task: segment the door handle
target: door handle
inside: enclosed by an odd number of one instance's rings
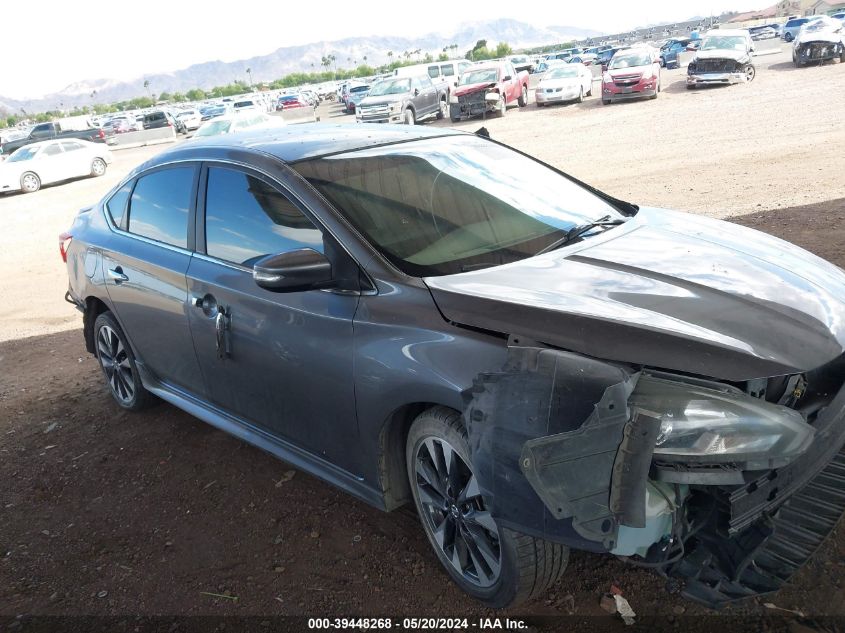
[[[119,265],[116,268],[108,269],[108,276],[117,284],[129,281],[129,277],[123,273],[122,269]]]
[[[215,320],[216,342],[217,359],[225,359],[231,356],[231,346],[230,337],[231,321],[228,308],[219,308]]]

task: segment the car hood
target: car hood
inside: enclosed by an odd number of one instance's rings
[[[747,52],[733,49],[713,49],[709,50],[699,50],[694,57],[692,61],[716,59],[732,59],[736,61],[742,61],[746,60],[750,57]]]
[[[368,96],[360,101],[360,106],[366,106],[388,104],[398,102],[408,97],[411,93],[402,93],[400,94],[382,95],[372,96]]]
[[[800,33],[796,38],[794,44],[795,46],[813,42],[839,43],[844,41],[845,37],[834,31],[817,31],[815,32],[809,32]]]
[[[581,84],[581,77],[569,77],[565,78],[548,79],[540,82],[537,87],[539,89],[558,88],[577,87]]]
[[[647,69],[651,68],[651,64],[643,66],[632,66],[624,68],[610,69],[607,71],[612,78],[636,75],[642,75]]]
[[[454,96],[461,96],[474,93],[483,90],[497,86],[496,82],[485,82],[481,83],[471,84],[457,86],[453,92]]]
[[[738,380],[795,373],[819,367],[845,352],[845,271],[787,242],[734,224],[671,211],[645,208],[625,224],[563,249],[510,264],[467,273],[425,279],[440,311],[449,321],[471,327],[517,335],[603,359],[692,373],[728,380]]]

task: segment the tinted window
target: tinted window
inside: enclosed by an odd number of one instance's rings
[[[439,68],[436,66],[429,66],[427,70],[428,70],[428,74],[431,78],[435,78],[439,77]]]
[[[455,73],[453,64],[440,65],[441,74],[444,76],[454,76]]]
[[[115,225],[121,227],[123,217],[132,188],[133,183],[131,180],[118,190],[106,203],[106,209],[109,213]]]
[[[195,169],[191,167],[176,167],[155,172],[139,179],[130,200],[129,215],[129,230],[133,233],[182,248],[187,248],[187,226]]]
[[[300,248],[310,248],[323,252],[322,234],[285,195],[260,178],[239,171],[223,168],[211,167],[208,172],[206,204],[206,250],[208,255],[231,262],[249,266],[262,257]]]
[[[58,144],[52,144],[45,147],[42,153],[47,156],[54,156],[62,153],[62,151]]]

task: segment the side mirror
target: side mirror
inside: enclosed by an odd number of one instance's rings
[[[256,262],[253,269],[253,279],[258,286],[276,292],[302,291],[318,288],[325,288],[330,287],[332,280],[332,267],[328,259],[322,254],[312,249],[304,248],[265,257]]]
[[[418,96],[419,94],[419,89],[415,88],[414,91],[414,96]]]
[[[512,80],[512,76],[508,75],[506,75],[503,79],[503,81],[510,81]]]

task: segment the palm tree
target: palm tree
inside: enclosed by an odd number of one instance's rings
[[[337,79],[337,75],[336,56],[333,54],[327,56],[333,66],[334,70],[334,79]]]
[[[387,54],[388,60],[389,58],[389,63],[392,63],[392,59],[394,55],[393,51],[388,51]]]
[[[144,79],[143,85],[147,92],[149,97],[151,98],[150,88],[149,90],[150,83],[149,80]]]
[[[366,66],[367,60],[367,56],[365,56],[367,55],[363,56],[363,62]]]
[[[250,88],[253,84],[252,77],[252,72],[250,67],[249,66],[246,70],[246,72],[249,77]]]

